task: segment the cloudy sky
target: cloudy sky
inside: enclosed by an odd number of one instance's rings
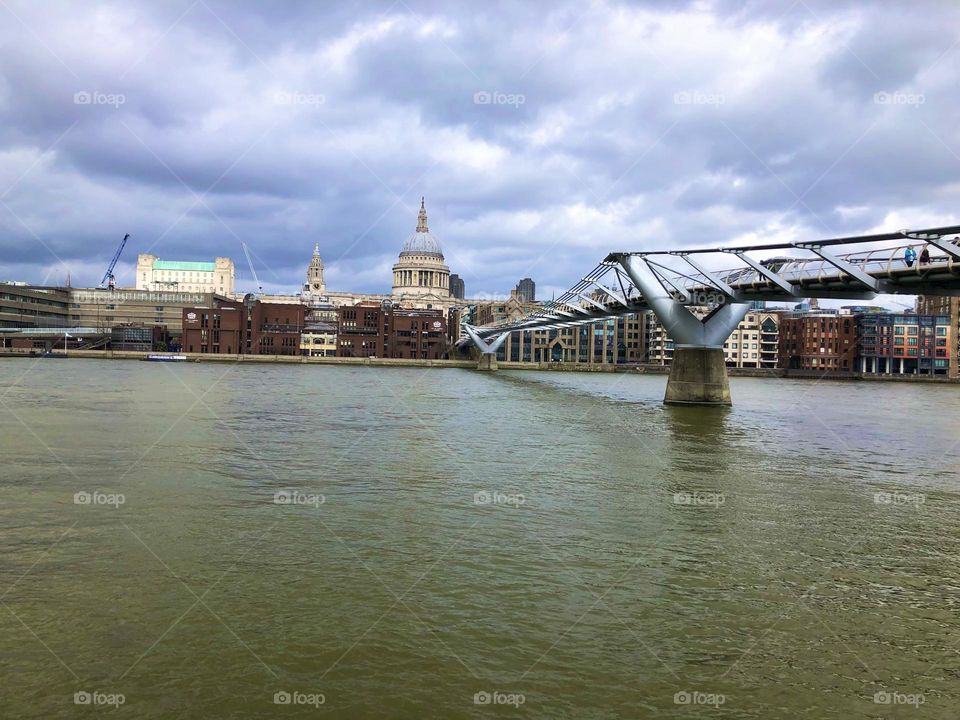
[[[387,292],[398,248],[414,229],[421,194],[451,270],[465,278],[468,294],[506,292],[523,275],[536,279],[540,296],[569,287],[609,251],[784,240],[957,223],[960,197],[960,3],[953,0],[869,1],[830,0],[590,2],[348,2],[189,0],[84,3],[37,0],[0,0],[0,278],[60,284],[70,271],[74,285],[96,285],[124,233],[133,235],[116,274],[120,284],[131,284],[137,252],[150,252],[167,259],[235,258],[239,290],[253,289],[240,242],[248,243],[265,289],[296,289],[316,241],[320,243],[330,288]]]

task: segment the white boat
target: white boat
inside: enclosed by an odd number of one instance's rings
[[[142,359],[146,361],[163,362],[181,362],[189,360],[188,356],[183,355],[165,354],[150,354]]]

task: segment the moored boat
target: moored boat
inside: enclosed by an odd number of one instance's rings
[[[184,355],[168,354],[151,354],[141,359],[146,361],[161,362],[178,362],[189,361],[188,357]]]

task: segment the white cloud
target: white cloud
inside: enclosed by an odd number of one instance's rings
[[[46,5],[10,0],[10,6],[37,34],[8,23],[0,28],[0,179],[5,188],[33,166],[4,200],[29,228],[0,206],[0,275],[40,281],[53,261],[34,232],[74,269],[75,282],[94,283],[122,233],[165,257],[240,256],[239,237],[269,264],[276,285],[298,286],[314,240],[319,240],[337,289],[386,291],[395,254],[414,225],[420,194],[427,195],[432,227],[446,247],[450,266],[476,288],[509,289],[521,275],[532,275],[542,287],[570,284],[612,249],[773,241],[949,222],[959,196],[960,142],[952,109],[960,59],[949,34],[929,31],[956,26],[960,9],[945,5],[908,16],[885,7],[809,2],[807,11],[727,13],[723,2],[689,4],[678,10],[659,3],[563,2],[551,7],[408,3],[368,10],[309,4],[245,7],[211,1],[186,11],[150,4]],[[126,94],[121,107],[77,106],[72,95],[82,89]],[[875,104],[874,93],[900,89],[925,94],[923,105]],[[478,90],[523,95],[515,105],[474,104]],[[276,102],[277,93],[300,94],[304,101]],[[216,182],[204,205],[190,205]],[[75,121],[75,126],[51,151],[50,146]]]

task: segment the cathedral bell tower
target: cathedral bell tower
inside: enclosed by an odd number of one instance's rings
[[[307,276],[304,288],[305,292],[319,295],[325,293],[325,285],[323,276],[324,266],[319,251],[319,243],[316,243],[313,255],[307,271]]]

